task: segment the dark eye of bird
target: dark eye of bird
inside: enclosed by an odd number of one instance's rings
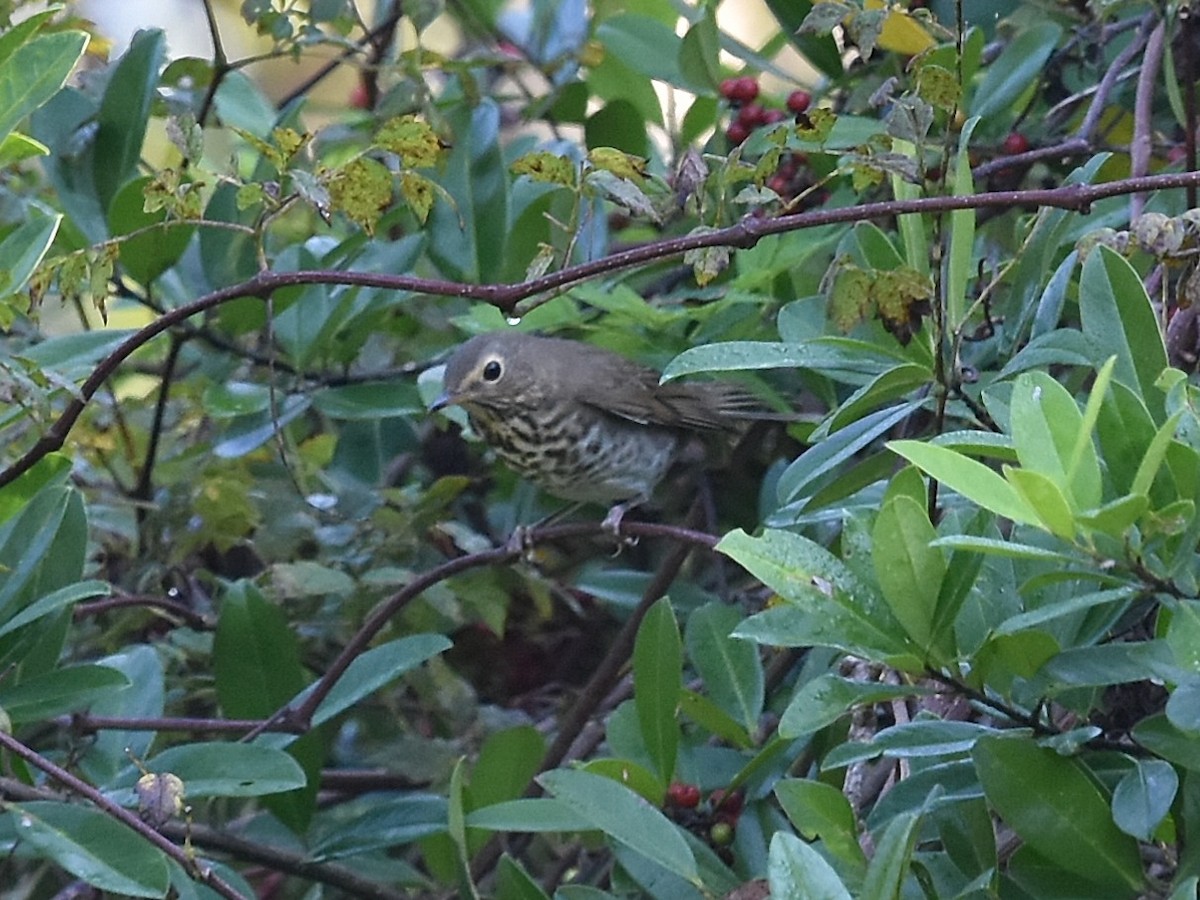
[[[502,371],[501,365],[497,360],[492,360],[487,363],[482,370],[482,374],[485,381],[492,382],[496,381],[500,378]]]

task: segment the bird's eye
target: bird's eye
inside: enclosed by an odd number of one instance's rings
[[[482,374],[485,381],[494,382],[500,378],[502,373],[502,367],[499,361],[495,360],[491,360],[483,367]]]

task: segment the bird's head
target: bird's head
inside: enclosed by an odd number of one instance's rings
[[[430,407],[433,412],[454,404],[471,411],[486,410],[501,411],[518,408],[532,402],[538,395],[537,370],[538,338],[516,332],[494,332],[470,338],[456,350],[447,363],[443,380],[443,392]]]

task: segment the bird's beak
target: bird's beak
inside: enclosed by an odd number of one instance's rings
[[[456,402],[456,398],[448,392],[445,392],[435,399],[429,407],[429,412],[436,412],[441,410],[448,406],[452,405]]]

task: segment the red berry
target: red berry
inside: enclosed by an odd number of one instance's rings
[[[790,180],[783,175],[777,173],[769,178],[766,182],[766,186],[778,195],[782,197],[789,193],[790,184]]]
[[[743,810],[745,795],[740,789],[730,792],[722,788],[712,790],[709,799],[710,805],[714,813],[723,812],[735,816]]]
[[[1186,159],[1186,148],[1182,145],[1175,144],[1169,148],[1166,155],[1166,160],[1168,164],[1173,165],[1183,163]]]
[[[1003,152],[1007,155],[1015,155],[1026,152],[1030,149],[1030,141],[1021,133],[1013,130],[1004,140],[1002,146]]]
[[[701,792],[698,786],[694,784],[675,782],[668,787],[666,795],[667,802],[673,806],[683,808],[695,808],[699,804],[701,797]]]
[[[766,112],[762,106],[756,103],[748,103],[740,108],[738,112],[737,121],[751,130],[760,125],[765,124],[765,116]]]
[[[734,121],[728,127],[725,134],[730,143],[734,145],[740,145],[749,137],[750,129],[739,121]]]
[[[737,88],[740,78],[727,78],[722,81],[719,86],[719,92],[724,99],[733,100],[737,92]]]
[[[809,92],[802,90],[795,90],[790,93],[787,98],[786,103],[788,110],[795,114],[799,114],[805,112],[809,107],[811,103],[812,97]]]
[[[349,99],[349,103],[351,107],[359,109],[367,109],[369,106],[369,95],[365,84],[360,79],[354,86],[351,91]]]
[[[764,124],[771,125],[783,121],[786,117],[782,110],[771,108],[764,111]]]
[[[759,93],[759,86],[757,80],[752,76],[747,75],[734,79],[733,92],[729,99],[733,100],[740,103],[750,103],[758,97]]]

